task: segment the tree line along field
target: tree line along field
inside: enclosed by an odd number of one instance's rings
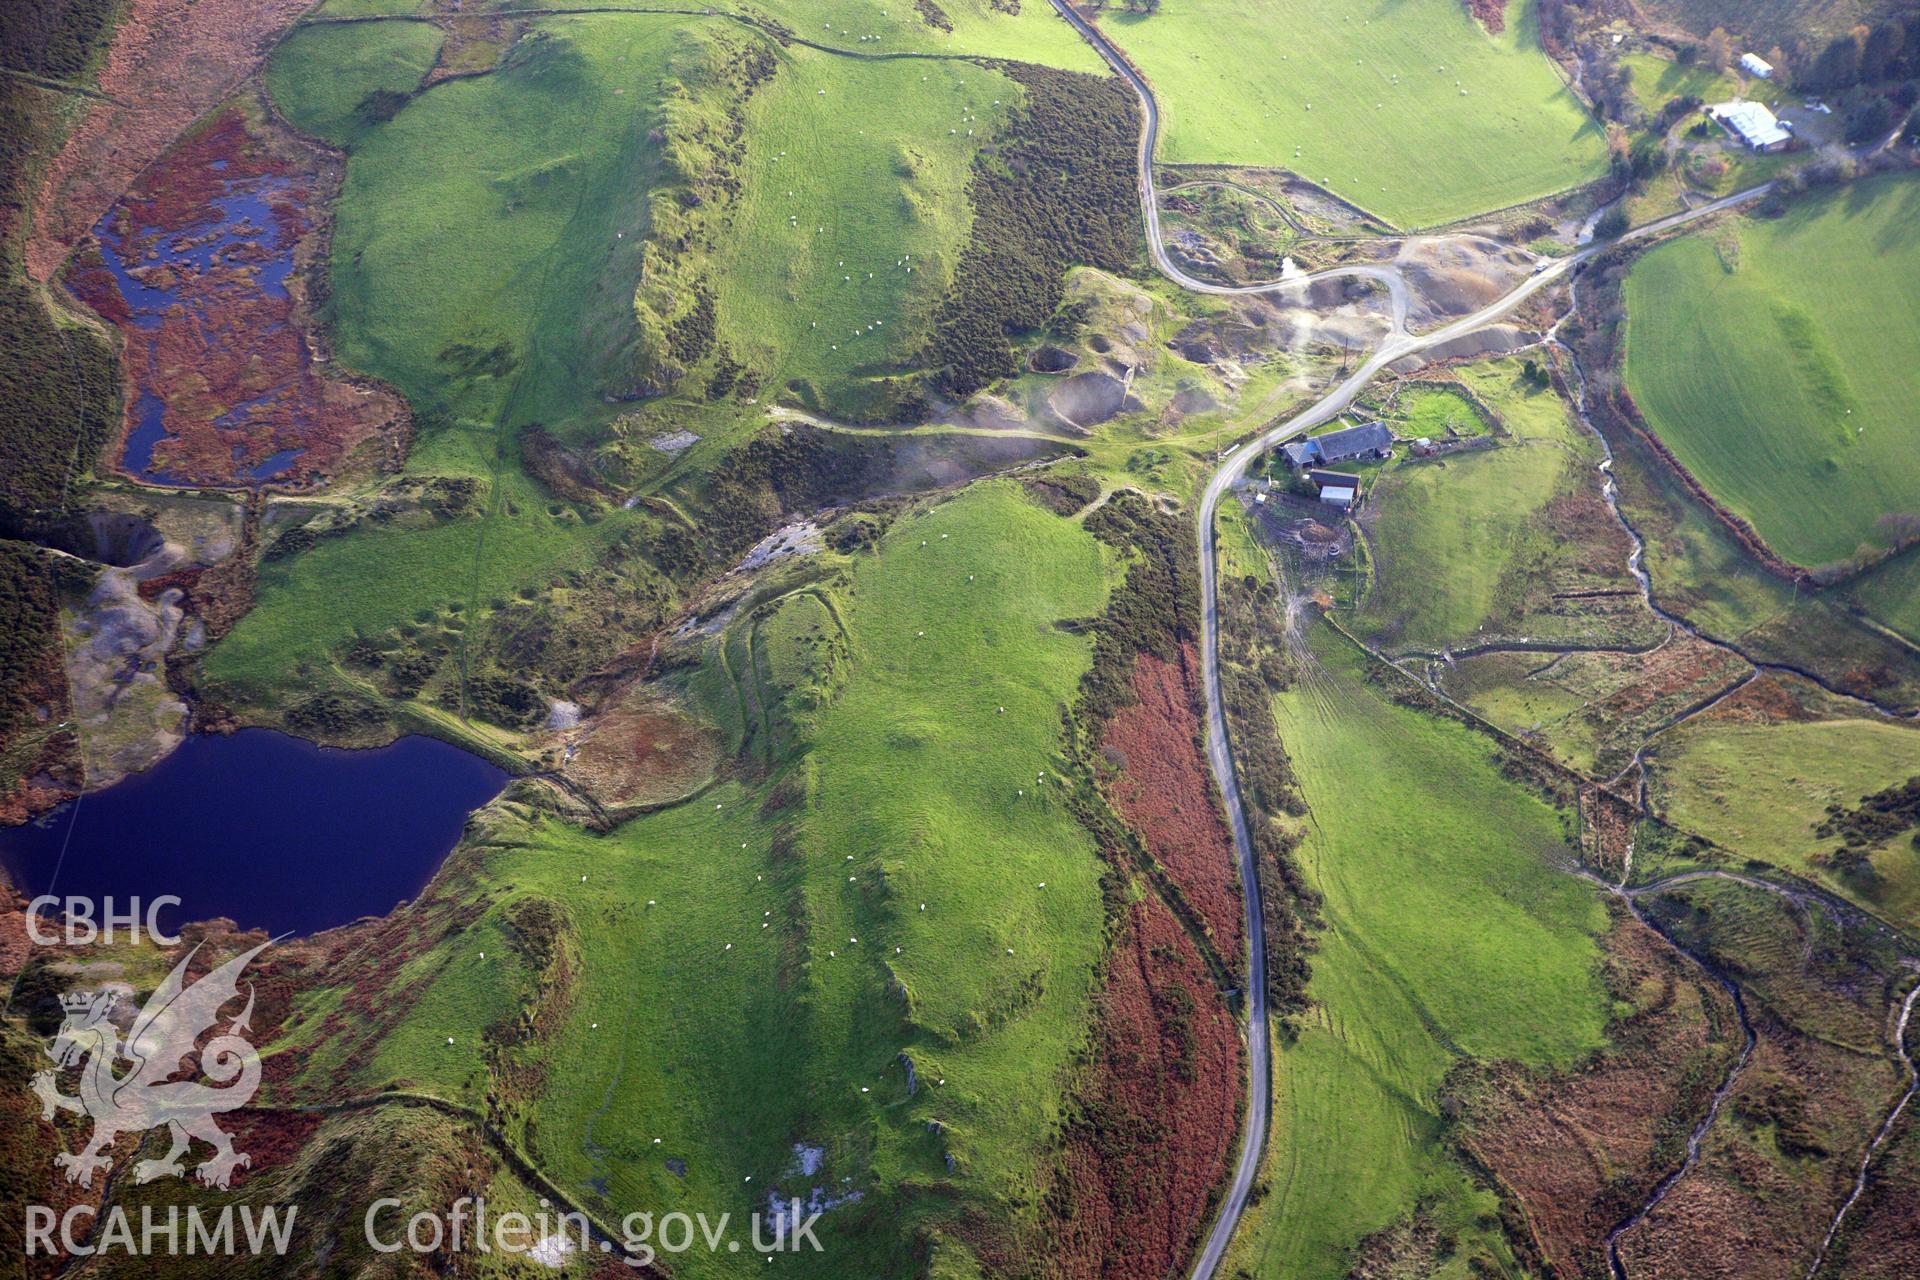
[[[1749,218],[1660,246],[1641,257],[1626,280],[1625,381],[1652,428],[1699,481],[1784,558],[1809,568],[1842,562],[1876,538],[1881,517],[1920,511],[1920,464],[1915,461],[1910,407],[1920,395],[1920,314],[1911,303],[1920,283],[1920,242],[1910,232],[1920,216],[1920,181],[1889,174],[1808,199],[1773,221]]]
[[[1299,861],[1325,902],[1309,993],[1317,1006],[1302,1018],[1297,1042],[1276,1044],[1273,1126],[1263,1175],[1266,1193],[1237,1260],[1253,1274],[1332,1278],[1349,1275],[1356,1243],[1421,1208],[1458,1244],[1437,1275],[1464,1277],[1514,1265],[1493,1219],[1498,1205],[1447,1152],[1438,1097],[1441,1080],[1461,1055],[1563,1068],[1600,1045],[1607,1012],[1596,969],[1607,916],[1594,889],[1554,864],[1568,855],[1566,816],[1503,776],[1490,742],[1461,725],[1397,705],[1366,675],[1367,658],[1325,624],[1314,624],[1295,684],[1274,699],[1274,712],[1309,809]]]
[[[1606,170],[1604,132],[1562,83],[1538,46],[1531,0],[1513,4],[1505,32],[1489,36],[1455,0],[1366,0],[1334,10],[1308,0],[1171,0],[1149,16],[1108,12],[1101,26],[1153,83],[1163,113],[1158,159],[1164,163],[1222,163],[1290,169],[1397,226],[1412,228],[1438,224],[1545,196],[1593,180]]]

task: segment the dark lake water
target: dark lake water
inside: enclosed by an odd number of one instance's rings
[[[269,730],[249,729],[227,736],[195,736],[153,768],[84,798],[26,827],[0,829],[0,862],[25,893],[125,902],[171,894],[183,902],[159,917],[169,930],[187,921],[226,916],[243,926],[306,934],[390,910],[398,901],[416,896],[457,842],[468,814],[501,792],[508,776],[498,766],[436,739],[413,735],[372,751],[327,749]]]

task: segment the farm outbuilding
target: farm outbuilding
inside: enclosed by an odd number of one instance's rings
[[[1709,115],[1755,152],[1775,152],[1784,149],[1793,136],[1789,128],[1775,117],[1772,111],[1762,103],[1742,101],[1711,105],[1707,110]]]
[[[1315,487],[1320,502],[1345,510],[1350,510],[1357,502],[1359,481],[1356,476],[1341,472],[1318,470],[1311,470],[1306,473],[1306,479]]]
[[[1369,456],[1383,458],[1390,456],[1393,439],[1391,431],[1384,423],[1376,421],[1292,442],[1282,446],[1282,454],[1290,466],[1297,469],[1318,464],[1336,463]]]
[[[1770,79],[1774,69],[1771,63],[1751,52],[1743,53],[1739,61],[1739,66],[1745,73],[1759,79]]]

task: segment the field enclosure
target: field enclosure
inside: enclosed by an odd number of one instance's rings
[[[1159,159],[1166,163],[1221,163],[1290,169],[1402,228],[1432,225],[1534,199],[1595,179],[1605,171],[1606,150],[1602,130],[1564,86],[1537,44],[1530,0],[1514,5],[1506,32],[1489,36],[1456,0],[1364,0],[1334,13],[1310,0],[1177,0],[1146,16],[1109,12],[1101,26],[1153,83],[1163,112]]]
[[[1561,815],[1502,776],[1488,741],[1462,726],[1397,705],[1366,677],[1365,658],[1329,628],[1318,624],[1310,636],[1316,656],[1292,689],[1276,698],[1276,715],[1312,813],[1300,858],[1310,881],[1325,897],[1325,920],[1309,993],[1317,1002],[1296,1043],[1276,1049],[1274,1119],[1267,1170],[1271,1194],[1242,1261],[1256,1273],[1318,1278],[1345,1276],[1355,1242],[1420,1205],[1462,1243],[1444,1275],[1468,1275],[1468,1256],[1505,1247],[1475,1221],[1494,1203],[1445,1154],[1437,1094],[1442,1078],[1461,1055],[1558,1067],[1598,1045],[1604,1020],[1596,941],[1607,920],[1594,889],[1554,866],[1566,853]]]
[[[1638,606],[1626,564],[1630,544],[1599,499],[1599,452],[1591,436],[1580,430],[1556,393],[1527,380],[1522,362],[1512,357],[1458,367],[1462,388],[1499,417],[1498,435],[1489,435],[1478,410],[1455,391],[1402,390],[1396,435],[1466,444],[1431,459],[1404,455],[1383,470],[1360,517],[1373,563],[1373,578],[1352,622],[1361,634],[1390,653],[1433,652],[1507,642],[1525,646],[1655,643],[1661,627]]]
[[[1638,261],[1627,280],[1626,378],[1654,432],[1717,499],[1751,522],[1775,552],[1808,568],[1844,560],[1874,536],[1882,516],[1920,511],[1920,472],[1911,407],[1920,397],[1920,313],[1912,304],[1920,285],[1920,180],[1886,175],[1806,200],[1775,221],[1745,219],[1660,246]]]
[[[1819,831],[1831,805],[1850,810],[1867,796],[1901,784],[1920,771],[1920,730],[1905,722],[1838,717],[1771,722],[1718,717],[1687,724],[1657,743],[1653,771],[1655,791],[1667,815],[1679,825],[1705,833],[1740,855],[1770,862],[1856,900],[1903,928],[1920,927],[1920,851],[1899,831],[1868,853],[1872,869],[1847,870],[1830,857],[1842,845],[1839,835]]]

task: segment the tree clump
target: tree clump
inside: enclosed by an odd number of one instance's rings
[[[975,213],[971,238],[959,261],[952,288],[938,316],[926,359],[936,392],[957,401],[1018,370],[1008,334],[1040,329],[1062,302],[1066,269],[1081,264],[1119,272],[1135,257],[1141,244],[1133,176],[1139,119],[1137,103],[1125,82],[1011,63],[999,69],[1022,85],[1026,101],[998,152],[983,151],[975,160],[967,195]]]

